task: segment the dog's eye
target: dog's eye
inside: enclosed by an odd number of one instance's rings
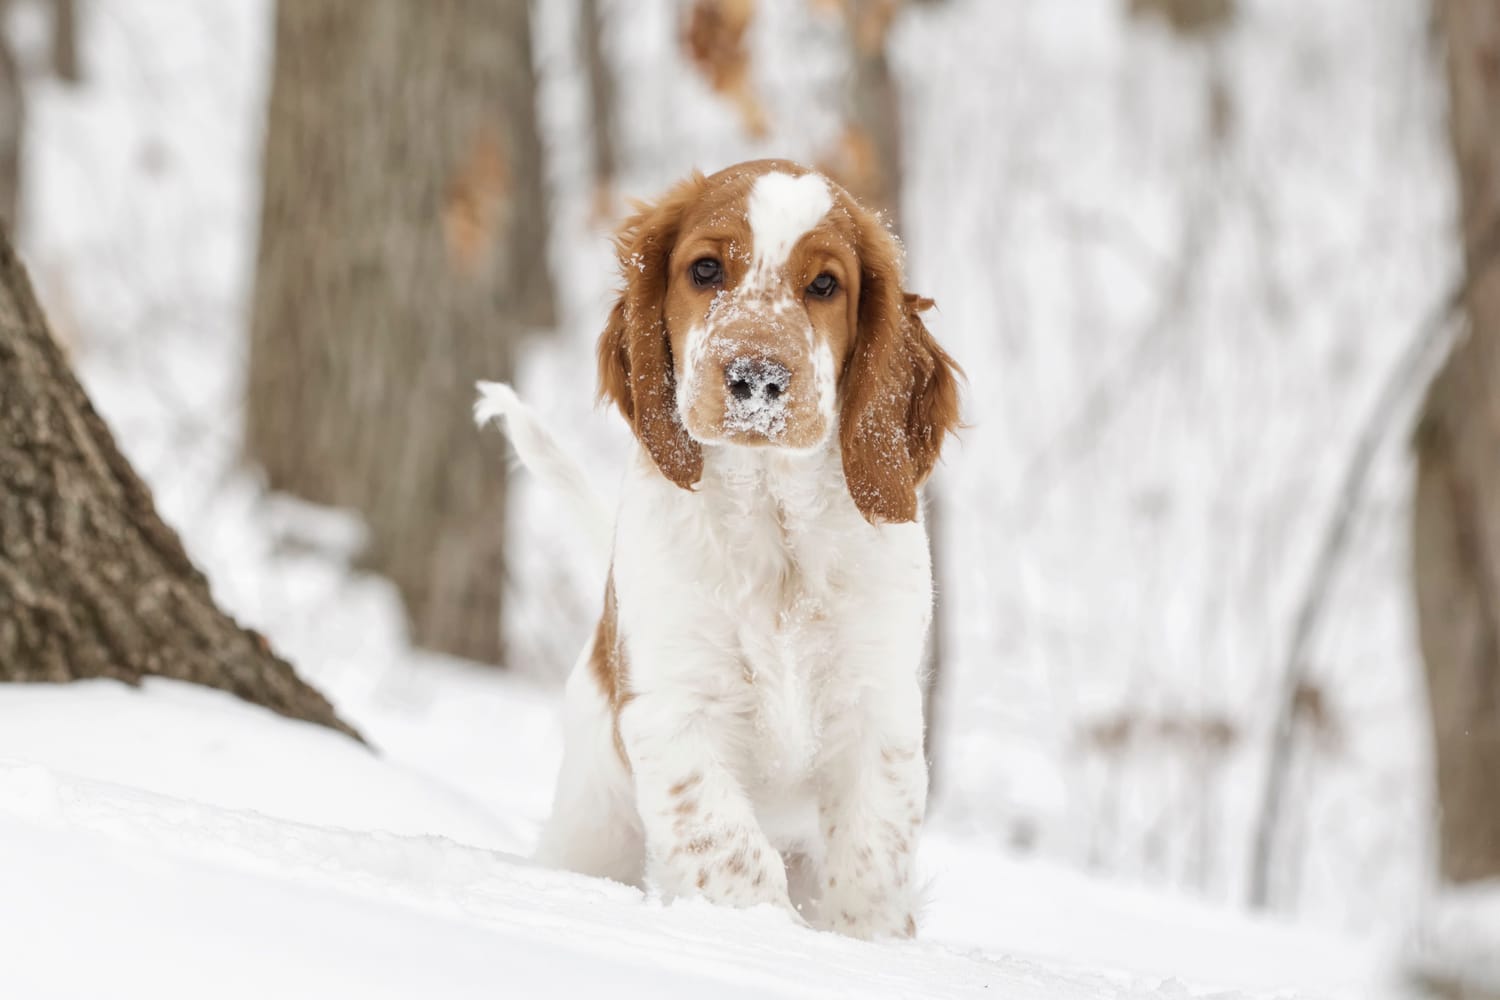
[[[807,288],[807,292],[814,297],[824,299],[830,298],[837,290],[839,286],[837,279],[830,274],[824,273],[815,278]]]
[[[690,274],[695,285],[704,288],[722,284],[724,275],[722,264],[714,258],[704,257],[694,262],[690,268]]]

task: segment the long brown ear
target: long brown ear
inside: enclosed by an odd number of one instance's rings
[[[957,379],[962,370],[932,337],[919,316],[934,302],[902,290],[900,247],[876,218],[862,218],[860,239],[861,279],[857,337],[842,377],[843,402],[840,427],[843,466],[849,493],[869,523],[914,521],[918,512],[917,490],[930,474],[939,454],[944,436],[958,426],[959,407]]]
[[[664,310],[668,279],[668,262],[687,206],[699,196],[704,180],[698,173],[677,185],[655,205],[642,205],[620,228],[615,243],[625,283],[598,344],[599,398],[614,401],[664,476],[684,489],[691,489],[701,476],[703,463],[701,446],[688,435],[677,416],[674,369]]]

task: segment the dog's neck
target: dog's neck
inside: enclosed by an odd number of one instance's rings
[[[817,517],[840,505],[839,498],[848,498],[837,439],[831,435],[819,448],[797,451],[768,447],[755,448],[732,445],[712,445],[704,447],[704,470],[698,488],[712,505],[724,505],[731,514],[738,510],[748,513],[773,505],[785,518]]]
[[[828,591],[831,576],[849,555],[850,534],[865,531],[865,525],[847,490],[835,437],[817,449],[804,452],[725,445],[705,445],[703,475],[685,509],[693,511],[686,522],[715,540],[708,548],[723,554],[721,585],[746,607],[774,607],[782,617]]]

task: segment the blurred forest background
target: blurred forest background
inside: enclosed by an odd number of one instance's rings
[[[774,154],[818,165],[885,212],[907,246],[912,288],[938,300],[931,328],[967,369],[966,423],[930,486],[940,585],[931,708],[935,823],[1093,870],[1358,929],[1410,923],[1433,908],[1437,885],[1500,878],[1500,272],[1500,5],[1488,0],[1009,0],[429,0],[9,1],[0,51],[0,203],[58,338],[100,412],[227,610],[258,629],[378,745],[428,726],[459,746],[487,723],[481,708],[454,708],[419,664],[436,653],[494,664],[543,690],[557,687],[592,625],[603,573],[550,497],[506,468],[498,436],[476,434],[467,417],[475,378],[507,378],[588,455],[608,492],[631,444],[620,421],[594,408],[592,348],[615,287],[609,232],[631,198],[649,197],[686,172]]]

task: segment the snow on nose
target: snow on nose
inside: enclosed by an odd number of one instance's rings
[[[769,358],[749,356],[733,358],[723,369],[728,396],[725,415],[725,427],[737,431],[754,431],[770,437],[784,430],[787,416],[784,396],[791,380],[791,373],[787,367]]]

